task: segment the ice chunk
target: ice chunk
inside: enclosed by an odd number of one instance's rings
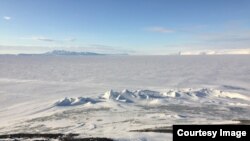
[[[89,103],[93,104],[98,102],[100,101],[91,98],[87,98],[81,97],[71,98],[65,97],[64,99],[60,100],[54,104],[57,106],[73,106],[85,104]]]

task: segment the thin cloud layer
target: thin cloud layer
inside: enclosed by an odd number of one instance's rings
[[[153,32],[164,33],[169,33],[176,32],[174,30],[166,28],[165,27],[155,26],[156,27],[151,27],[147,28],[147,31]]]
[[[29,39],[38,41],[51,42],[72,42],[76,41],[76,38],[72,38],[71,36],[71,38],[61,39],[62,40],[58,39],[55,39],[47,37],[42,36],[38,36],[38,37],[24,38],[21,39]]]
[[[65,39],[65,41],[73,42],[76,41],[76,38],[69,38]]]
[[[50,38],[44,37],[34,37],[31,39],[35,40],[49,42],[53,42],[57,40],[55,40]]]
[[[8,21],[12,19],[12,18],[8,16],[4,16],[3,19]]]

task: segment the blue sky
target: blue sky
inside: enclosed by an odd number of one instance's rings
[[[90,51],[104,53],[154,54],[169,54],[181,51],[198,50],[237,49],[241,49],[250,48],[250,1],[246,0],[148,0],[0,0],[0,53],[38,53],[58,49],[77,51]]]

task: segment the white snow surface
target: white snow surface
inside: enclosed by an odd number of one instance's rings
[[[172,126],[174,124],[204,124],[233,123],[238,122],[232,120],[249,119],[250,115],[250,55],[190,56],[14,56],[0,55],[0,134],[26,132],[79,133],[83,137],[109,137],[120,140],[164,140],[171,140],[171,134],[159,133],[150,133],[128,132],[131,130],[137,130],[149,128],[159,128]]]

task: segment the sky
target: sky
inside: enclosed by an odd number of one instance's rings
[[[177,53],[180,51],[205,50],[238,49],[250,49],[250,0],[0,0],[0,54],[35,53],[41,53],[53,50],[88,51],[100,53],[118,53],[160,55]]]

